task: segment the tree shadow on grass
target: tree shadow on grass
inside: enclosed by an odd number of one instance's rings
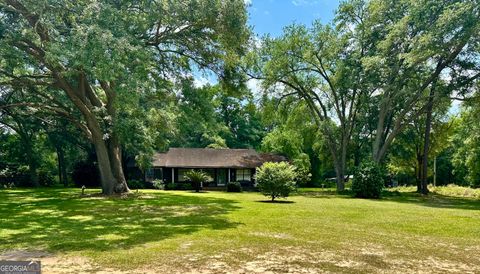
[[[259,200],[255,202],[265,203],[276,204],[291,204],[296,202],[289,200],[273,200],[275,201],[269,200]]]
[[[322,189],[324,190],[312,191],[305,191],[297,192],[296,195],[298,196],[302,196],[316,198],[352,198],[353,193],[349,190],[348,189],[338,192],[336,190],[330,189]]]
[[[101,250],[105,251],[122,248],[128,248],[181,235],[188,234],[203,230],[222,230],[236,227],[240,224],[229,221],[224,215],[229,212],[240,208],[231,200],[199,196],[173,194],[159,191],[128,198],[82,197],[72,190],[50,189],[33,190],[29,189],[0,191],[0,249],[22,248],[45,249],[51,251],[64,251]]]

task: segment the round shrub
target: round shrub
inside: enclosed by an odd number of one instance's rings
[[[158,180],[158,179],[153,181],[153,186],[155,189],[164,190],[165,190],[166,185],[164,181],[162,180]]]
[[[257,168],[256,175],[256,183],[259,190],[266,196],[270,197],[273,202],[275,198],[282,197],[288,197],[291,192],[295,190],[295,177],[296,179],[295,167],[294,167],[286,162],[275,163],[271,162],[265,162],[261,167]]]
[[[355,197],[364,198],[380,198],[382,190],[384,186],[384,178],[382,170],[378,164],[374,162],[363,162],[355,172],[352,184],[352,192]]]
[[[242,188],[240,183],[238,182],[229,182],[227,185],[227,192],[242,192]]]

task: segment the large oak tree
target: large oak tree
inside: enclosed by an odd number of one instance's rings
[[[140,94],[172,90],[170,83],[194,70],[207,69],[215,71],[223,80],[232,79],[235,75],[234,63],[244,50],[243,46],[250,33],[246,25],[245,4],[243,0],[133,1],[109,0],[99,1],[77,0],[58,1],[48,0],[0,0],[0,84],[15,89],[27,86],[43,86],[47,88],[34,89],[43,100],[44,105],[30,104],[32,108],[48,107],[54,113],[68,119],[77,126],[95,147],[101,178],[103,194],[129,192],[121,165],[122,125],[120,109],[135,108]],[[62,96],[67,97],[68,101],[57,100]]]

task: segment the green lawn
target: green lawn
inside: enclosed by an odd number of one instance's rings
[[[140,269],[147,272],[197,271],[214,272],[252,271],[295,272],[307,271],[370,272],[386,270],[401,272],[430,271],[442,272],[452,270],[480,272],[480,201],[476,199],[450,197],[442,195],[424,197],[408,192],[390,192],[381,200],[353,199],[345,195],[335,195],[329,190],[303,190],[283,203],[269,203],[258,193],[190,192],[143,190],[136,197],[124,198],[80,197],[79,189],[16,189],[12,190],[0,190],[0,255],[19,250],[39,250],[67,259],[83,258],[100,269],[107,268],[129,271]],[[87,190],[93,194],[99,190]]]

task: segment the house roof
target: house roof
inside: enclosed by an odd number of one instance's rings
[[[196,168],[255,168],[260,166],[265,162],[279,162],[288,160],[284,157],[279,155],[268,153],[259,153],[252,149],[223,149],[201,148],[171,148],[165,153],[156,153],[153,158],[153,167],[173,167]]]

